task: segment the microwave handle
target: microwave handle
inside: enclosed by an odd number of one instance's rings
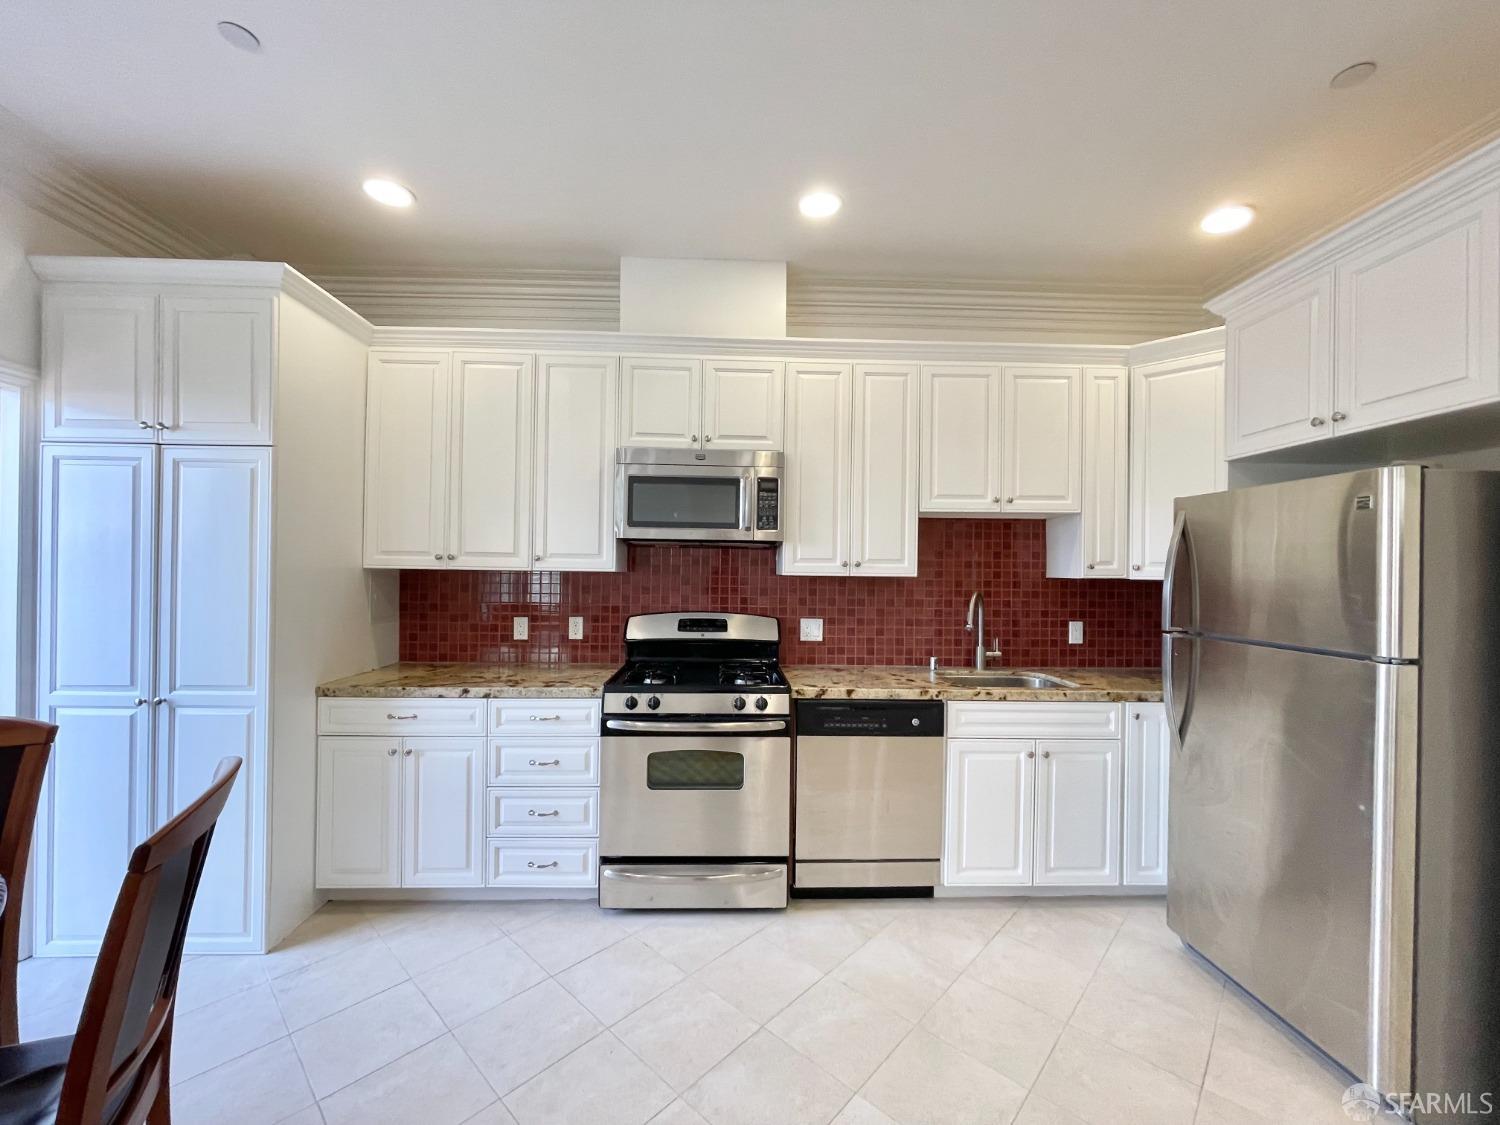
[[[746,473],[742,479],[740,491],[740,507],[739,520],[741,531],[751,531],[751,525],[752,496],[757,488],[757,475],[753,471]]]

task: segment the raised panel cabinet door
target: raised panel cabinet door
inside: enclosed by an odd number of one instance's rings
[[[617,542],[614,536],[614,468],[619,364],[617,358],[592,355],[541,355],[537,357],[535,428],[533,536],[532,567],[538,569],[569,571],[607,571],[617,569]]]
[[[1114,885],[1120,883],[1120,812],[1121,742],[1113,740],[1047,740],[1037,742],[1036,823],[1037,846],[1034,881],[1039,885]]]
[[[852,573],[856,576],[915,576],[917,572],[917,482],[918,368],[914,365],[884,364],[858,364],[853,371],[852,514]]]
[[[1130,578],[1162,579],[1174,518],[1174,505],[1177,498],[1222,491],[1227,487],[1227,465],[1224,458],[1221,404],[1224,366],[1217,353],[1135,367],[1131,379]]]
[[[1119,578],[1128,574],[1129,379],[1126,368],[1086,368],[1084,374],[1084,418],[1081,517],[1082,577]]]
[[[1125,885],[1167,885],[1168,802],[1171,741],[1163,703],[1134,703],[1125,705],[1127,714],[1124,771],[1124,826],[1123,881]]]
[[[852,370],[849,364],[790,363],[787,369],[786,464],[783,477],[784,539],[777,566],[782,574],[839,575],[850,573],[850,462]]]
[[[1003,398],[1001,369],[994,365],[924,365],[921,370],[919,493],[920,509],[925,512],[997,512],[1001,510],[1001,426]]]
[[[35,950],[42,954],[90,954],[98,951],[131,850],[151,831],[151,723],[156,477],[156,446],[48,445],[42,446],[38,612],[38,716],[60,727],[41,797],[35,837]]]
[[[703,422],[705,447],[732,450],[780,450],[783,443],[785,365],[781,360],[727,359],[704,360]]]
[[[1004,402],[1002,452],[1002,511],[1017,513],[1050,513],[1079,511],[1082,467],[1082,370],[1068,367],[1007,367],[1004,372]]]
[[[483,812],[485,744],[483,738],[408,738],[403,741],[402,885],[409,887],[483,886]]]
[[[272,298],[185,297],[168,295],[161,298],[161,331],[162,351],[159,418],[161,442],[179,444],[269,445],[272,441],[272,388],[275,334],[275,306]]]
[[[366,567],[428,568],[447,565],[447,497],[448,493],[451,355],[444,351],[371,351],[368,368],[365,470],[364,560]]]
[[[1333,389],[1333,273],[1328,272],[1273,294],[1228,318],[1226,326],[1226,393],[1227,455],[1232,458],[1305,443],[1330,436]]]
[[[317,739],[316,884],[320,888],[401,886],[401,794],[402,764],[400,739],[393,737],[330,736]]]
[[[140,441],[157,432],[157,298],[139,293],[78,292],[49,287],[43,292],[42,385],[42,436],[44,440]]]
[[[942,861],[944,885],[1029,885],[1032,881],[1034,828],[1035,744],[1032,740],[988,739],[950,739],[947,744],[945,839]]]
[[[703,366],[701,360],[688,358],[627,356],[621,360],[619,445],[662,448],[696,448],[702,445],[702,396]]]
[[[534,371],[532,356],[521,354],[458,352],[453,358],[450,463],[448,477],[447,562],[456,567],[491,569],[528,569],[530,562],[532,406]]]
[[[198,797],[211,781],[220,758],[241,757],[243,766],[219,820],[188,930],[188,949],[195,952],[255,951],[260,946],[264,912],[269,644],[271,449],[263,447],[163,447],[160,458],[155,726],[156,822],[158,827]]]
[[[1339,263],[1337,270],[1336,424],[1338,432],[1353,432],[1500,398],[1500,193],[1489,192],[1395,235],[1378,241]]]

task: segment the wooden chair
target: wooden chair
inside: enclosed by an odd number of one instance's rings
[[[134,850],[109,923],[84,1002],[77,1034],[0,1048],[0,1122],[34,1125],[139,1125],[169,1125],[169,1070],[175,997],[187,925],[215,825],[242,763],[240,758],[223,758],[207,791]]]
[[[17,982],[22,904],[35,820],[44,777],[57,729],[54,725],[20,719],[0,718],[0,877],[5,883],[5,907],[0,919],[0,1047],[19,1043]]]

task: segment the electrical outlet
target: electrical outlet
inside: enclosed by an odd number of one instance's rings
[[[1081,621],[1068,621],[1068,643],[1072,645],[1084,644],[1084,623]]]
[[[802,641],[823,642],[823,618],[801,618],[799,636]]]
[[[570,616],[568,623],[568,639],[575,640],[583,639],[584,635],[584,618],[581,616]]]
[[[518,616],[513,619],[513,639],[518,640],[525,640],[529,639],[529,619],[524,616]]]

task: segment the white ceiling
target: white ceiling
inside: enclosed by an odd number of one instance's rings
[[[784,258],[799,270],[854,275],[991,278],[1203,289],[1344,215],[1456,134],[1500,130],[1500,4],[1490,0],[514,0],[154,0],[150,3],[8,0],[0,6],[0,103],[138,201],[239,251],[315,269],[611,267],[619,255]],[[1254,203],[1261,221],[1239,236],[1212,240],[1195,229],[1203,212],[1227,200]],[[417,192],[417,207],[397,213],[365,200],[357,185],[368,175],[389,174]],[[794,200],[809,185],[829,185],[847,198],[843,214],[820,226],[799,218]],[[238,19],[262,37],[261,54],[236,52],[215,33],[216,19]],[[1331,74],[1366,57],[1379,60],[1379,74],[1360,88],[1330,91]]]

